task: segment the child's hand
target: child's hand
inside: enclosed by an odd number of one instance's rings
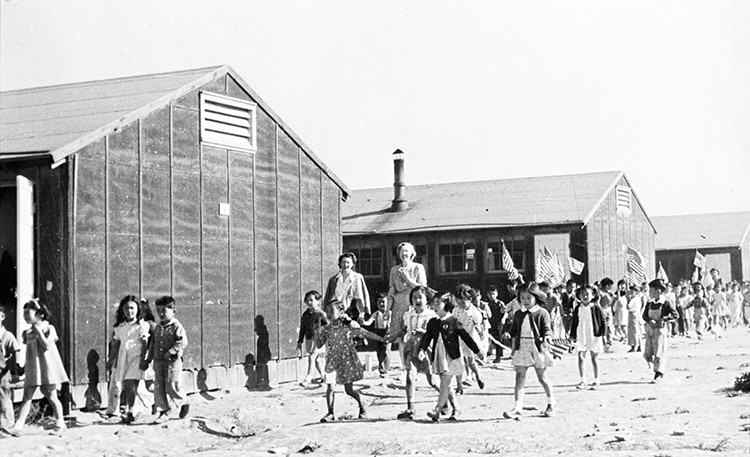
[[[421,349],[420,349],[418,353],[418,360],[422,361],[425,360],[426,356],[425,351]]]
[[[140,370],[145,371],[149,368],[150,362],[149,362],[146,360],[142,360],[139,364],[139,366]]]
[[[297,350],[301,350],[302,348],[302,343],[300,342],[298,342],[296,348]]]
[[[166,361],[171,362],[177,360],[177,354],[172,354],[172,353],[168,351],[164,354],[163,359]]]

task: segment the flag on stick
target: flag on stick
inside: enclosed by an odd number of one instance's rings
[[[704,267],[702,270],[702,274],[701,283],[704,287],[709,288],[713,288],[715,284],[713,279],[710,274],[707,268]]]
[[[669,283],[668,277],[660,261],[659,263],[659,267],[656,278],[661,279],[666,283]]]
[[[645,259],[640,252],[628,246],[626,249],[626,255],[627,261],[625,278],[631,284],[640,284],[646,281],[646,264]]]
[[[564,267],[560,261],[556,251],[553,255],[553,258],[555,270],[553,285],[554,286],[564,283],[565,279],[565,271]]]
[[[514,265],[511,257],[505,245],[503,240],[501,240],[501,254],[502,258],[501,260],[503,269],[507,271],[509,280],[513,281],[521,277]]]
[[[700,282],[700,269],[697,267],[696,267],[693,273],[691,280],[691,284],[698,282]]]
[[[568,257],[568,261],[569,269],[573,274],[580,275],[584,269],[585,263],[577,260],[571,257]]]
[[[705,269],[706,267],[706,260],[705,256],[701,254],[696,250],[696,253],[694,259],[694,265],[699,268],[701,269]]]
[[[540,282],[548,280],[553,280],[555,276],[557,268],[552,259],[552,255],[548,249],[545,246],[540,252],[537,258],[537,282]]]

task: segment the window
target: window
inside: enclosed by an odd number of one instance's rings
[[[413,260],[414,262],[422,264],[426,270],[428,261],[427,254],[427,248],[426,244],[412,243],[414,245],[416,253],[415,257]],[[397,251],[398,243],[392,247],[392,256],[394,264],[395,265],[400,263]]]
[[[526,245],[524,237],[517,237],[513,238],[503,238],[505,246],[508,251],[516,269],[522,272],[525,270],[525,262],[526,258],[525,251]],[[486,270],[489,272],[506,272],[502,266],[501,245],[501,239],[497,237],[489,237],[487,240],[487,266]]]
[[[439,268],[439,273],[451,273],[474,272],[476,268],[475,262],[476,258],[476,254],[475,243],[473,239],[453,238],[446,238],[440,240],[438,248]]]
[[[355,268],[355,270],[364,276],[383,276],[383,255],[384,251],[381,246],[367,244],[365,245],[360,245],[347,250],[354,253],[357,257],[357,262]]]
[[[202,143],[215,146],[238,150],[253,152],[257,149],[256,136],[256,104],[216,94],[200,92],[200,138]]]
[[[618,214],[628,215],[631,211],[631,189],[626,186],[616,186],[616,209]]]

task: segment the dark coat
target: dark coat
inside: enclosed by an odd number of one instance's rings
[[[678,314],[676,310],[669,301],[665,301],[662,303],[652,300],[647,303],[644,309],[642,317],[644,322],[648,323],[651,319],[649,317],[649,309],[657,309],[661,306],[661,320],[660,324],[664,322],[669,322],[678,319]]]
[[[432,353],[434,358],[438,335],[442,335],[446,351],[448,355],[452,360],[461,357],[459,338],[461,338],[472,351],[476,354],[480,352],[479,347],[455,316],[451,316],[446,319],[434,318],[429,321],[426,328],[426,332],[420,341],[419,348],[425,351],[432,343]]]
[[[511,349],[516,350],[520,348],[521,330],[524,318],[530,314],[530,322],[535,341],[538,350],[541,350],[542,344],[547,336],[551,336],[552,332],[551,327],[551,320],[548,311],[540,306],[536,311],[529,313],[523,309],[514,313],[512,322],[510,326],[509,333],[512,339]]]
[[[602,309],[598,303],[591,303],[591,309],[593,325],[593,332],[595,337],[600,337],[604,336],[606,328]],[[574,309],[571,318],[571,323],[569,337],[574,340],[577,339],[577,329],[579,321],[578,316],[578,310],[581,304],[578,304]]]

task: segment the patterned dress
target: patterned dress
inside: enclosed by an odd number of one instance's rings
[[[26,344],[25,387],[48,385],[59,385],[69,381],[56,345],[58,338],[55,328],[46,321],[41,321],[40,328],[48,342],[46,351],[41,345],[37,334],[31,329],[24,330],[22,334],[23,343]]]
[[[320,328],[319,339],[319,344],[325,344],[327,348],[326,365],[325,367],[327,382],[332,384],[335,376],[335,383],[340,384],[349,384],[359,380],[363,379],[363,368],[359,359],[353,340],[354,337],[364,337],[364,331],[360,328],[353,328],[349,325],[344,324],[341,319],[337,319],[328,325]]]
[[[407,268],[399,264],[391,268],[389,278],[389,294],[393,300],[391,311],[391,331],[395,331],[400,330],[403,326],[403,315],[411,306],[410,299],[410,295],[413,288],[407,281],[405,281],[399,272],[402,271],[412,281],[421,285],[426,286],[427,282],[426,274],[423,266],[418,263],[412,263]]]

